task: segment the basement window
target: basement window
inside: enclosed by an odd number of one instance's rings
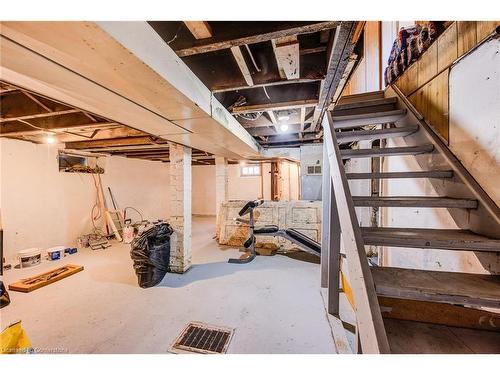
[[[61,152],[58,155],[58,164],[60,172],[85,173],[95,173],[100,174],[104,173],[104,169],[97,164],[97,157],[88,156],[80,155],[68,154]]]
[[[321,175],[322,173],[322,169],[321,165],[309,165],[306,167],[307,173],[307,175]]]
[[[243,177],[249,177],[260,176],[261,174],[261,169],[259,165],[256,165],[252,166],[241,166],[240,169],[240,176]]]

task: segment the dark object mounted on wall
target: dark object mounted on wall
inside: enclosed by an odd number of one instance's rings
[[[162,222],[155,225],[151,228],[147,230],[133,240],[131,244],[131,257],[134,263],[134,269],[138,279],[138,283],[141,288],[147,288],[152,287],[160,283],[169,269],[170,255],[170,237],[173,232],[172,227],[167,223]]]
[[[0,281],[0,308],[2,308],[10,304],[10,298],[8,293],[5,287],[4,286],[3,281]]]

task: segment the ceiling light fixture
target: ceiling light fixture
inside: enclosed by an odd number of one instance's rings
[[[45,139],[45,142],[48,144],[54,144],[56,140],[54,136],[54,135],[49,133],[49,135],[48,133]]]
[[[241,161],[239,164],[241,165],[239,166],[245,166],[246,164],[246,162],[245,161]]]
[[[282,124],[280,127],[281,132],[286,132],[288,129],[288,125],[286,124]]]

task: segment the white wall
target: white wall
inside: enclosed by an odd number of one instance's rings
[[[205,166],[192,166],[192,213],[196,215],[215,215],[216,198],[215,195],[215,178],[216,174],[214,165],[209,165]]]
[[[450,100],[449,104],[450,128],[449,147],[497,204],[500,204],[500,109],[498,105],[500,101],[499,47],[500,42],[496,40],[485,44],[459,62],[452,68],[450,76]],[[481,263],[472,252],[464,252],[412,249],[388,248],[384,250],[383,265],[412,268],[483,273],[500,273],[500,257],[492,256]],[[423,209],[387,208],[382,210],[383,226],[445,229],[456,229],[457,227],[447,210],[443,209]],[[383,195],[435,195],[435,191],[427,180],[383,180]],[[409,156],[385,158],[383,167],[384,171],[405,171],[420,170],[414,158]],[[388,140],[387,147],[402,146],[402,141]]]
[[[270,163],[262,163],[261,176],[249,177],[240,177],[240,164],[228,164],[228,200],[249,200],[261,198],[267,200],[271,200],[271,186]],[[215,166],[211,165],[205,166],[193,166],[192,173],[193,184],[192,189],[192,211],[194,215],[215,215]],[[282,200],[295,200],[299,199],[299,169],[296,164],[284,161],[282,164],[282,171],[283,175],[281,180],[283,192]]]
[[[465,57],[451,69],[449,80],[450,132],[449,131],[450,148],[495,202],[500,206],[500,40],[493,39],[480,47],[471,54]]]
[[[14,256],[19,250],[30,247],[39,247],[44,248],[60,245],[74,245],[78,236],[88,233],[92,230],[91,218],[91,210],[96,198],[96,191],[91,175],[59,172],[57,161],[57,145],[37,145],[27,142],[5,139],[1,139],[1,187],[0,204],[4,229],[4,253],[7,258]],[[168,164],[163,163],[135,160],[118,157],[107,157],[105,164],[105,173],[102,177],[104,189],[110,186],[120,207],[133,206],[142,212],[146,219],[168,218],[168,200],[169,191]]]
[[[322,200],[322,175],[307,175],[307,165],[322,165],[323,160],[323,144],[313,144],[311,145],[304,145],[300,147],[300,154],[301,194],[301,199],[308,200]]]

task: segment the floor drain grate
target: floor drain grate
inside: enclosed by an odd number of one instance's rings
[[[171,351],[176,352],[191,352],[207,354],[220,354],[226,352],[234,330],[230,328],[224,327],[213,326],[198,322],[190,322],[178,337],[172,346]]]

